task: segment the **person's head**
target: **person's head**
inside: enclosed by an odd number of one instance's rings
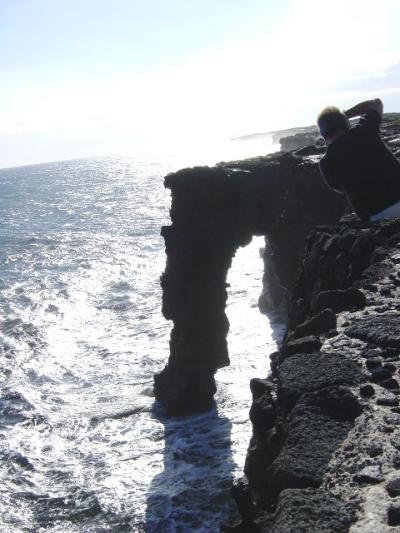
[[[335,137],[339,134],[344,132],[349,129],[350,125],[348,119],[344,113],[338,108],[334,106],[330,106],[323,109],[319,114],[317,119],[317,123],[320,131],[321,136],[327,141]]]

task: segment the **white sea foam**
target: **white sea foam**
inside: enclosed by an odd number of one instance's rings
[[[261,288],[262,263],[257,252],[263,241],[257,240],[239,253],[228,279],[231,285],[228,308],[231,331],[228,338],[232,365],[218,372],[218,391],[215,411],[202,416],[168,420],[154,404],[151,378],[168,360],[170,324],[161,316],[159,278],[164,267],[165,253],[159,227],[168,223],[169,194],[163,187],[163,175],[176,168],[176,162],[115,157],[41,165],[0,171],[0,379],[2,384],[0,402],[2,451],[0,455],[0,530],[9,531],[89,532],[94,531],[169,531],[214,532],[232,507],[228,487],[242,470],[251,429],[248,419],[250,401],[249,378],[267,373],[267,354],[274,349],[273,335],[266,318],[259,313],[256,304]]]

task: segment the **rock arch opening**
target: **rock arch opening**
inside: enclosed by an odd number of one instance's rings
[[[240,364],[244,367],[251,365],[260,365],[253,358],[255,353],[264,353],[264,373],[265,371],[265,354],[267,346],[273,335],[268,317],[260,309],[259,300],[263,290],[263,254],[266,240],[261,236],[254,236],[248,245],[237,250],[227,275],[228,293],[226,308],[226,314],[230,325],[227,337],[228,351],[231,365]]]
[[[219,369],[216,375],[217,389],[223,389],[223,393],[235,398],[236,402],[242,401],[245,406],[247,417],[248,406],[251,399],[251,394],[248,384],[253,375],[266,375],[268,370],[268,353],[274,351],[276,345],[273,325],[267,315],[260,310],[259,301],[263,288],[263,255],[265,244],[265,237],[255,235],[248,245],[237,250],[227,275],[227,294],[226,313],[229,323],[229,330],[227,336],[227,342],[230,365]]]

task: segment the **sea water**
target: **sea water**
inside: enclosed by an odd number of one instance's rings
[[[218,393],[211,413],[178,419],[168,418],[154,401],[152,386],[154,373],[160,371],[168,359],[171,324],[161,314],[159,279],[165,265],[165,251],[159,228],[169,222],[169,193],[163,186],[164,175],[182,166],[182,162],[142,155],[105,157],[0,170],[0,532],[117,532],[121,531],[172,532],[216,532],[234,507],[228,488],[242,472],[251,429],[248,414],[251,398],[248,384],[250,377],[267,375],[269,355],[283,330],[260,314],[257,303],[262,287],[262,238],[254,239],[248,247],[239,250],[229,273],[230,290],[227,311],[231,326],[228,339],[231,365],[217,372]]]

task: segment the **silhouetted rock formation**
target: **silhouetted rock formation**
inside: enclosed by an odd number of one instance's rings
[[[202,167],[182,170],[166,177],[165,185],[172,193],[171,219],[172,225],[161,230],[166,243],[167,263],[162,279],[164,316],[174,322],[170,345],[171,354],[166,368],[155,377],[155,394],[170,414],[179,415],[204,411],[211,407],[215,390],[214,374],[218,368],[229,364],[226,341],[229,325],[225,312],[226,298],[226,276],[236,249],[249,243],[253,235],[265,235],[267,239],[265,293],[261,300],[264,308],[284,308],[287,296],[292,289],[307,234],[316,224],[336,222],[344,212],[345,203],[342,197],[330,191],[321,178],[314,156],[287,153],[221,164],[214,168]]]

